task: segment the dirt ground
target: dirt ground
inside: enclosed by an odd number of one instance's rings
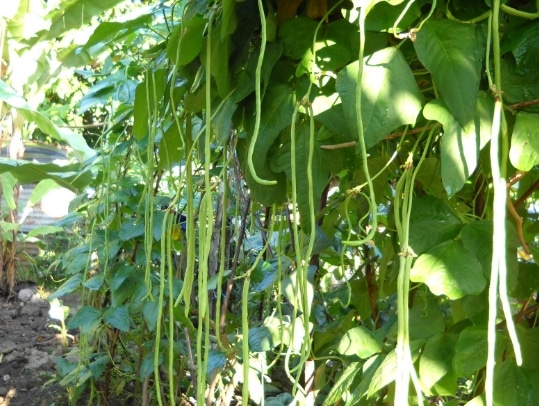
[[[0,296],[0,406],[57,406],[68,405],[65,388],[59,385],[56,370],[56,358],[62,354],[62,345],[58,331],[49,326],[53,324],[59,325],[59,321],[53,320],[49,315],[49,303],[46,298],[46,294],[30,284],[25,286],[19,286],[14,296],[8,299],[4,296]],[[74,308],[77,304],[77,297],[66,297],[61,301],[66,305]],[[26,296],[21,298],[19,292],[25,290]]]

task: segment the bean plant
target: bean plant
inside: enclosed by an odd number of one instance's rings
[[[87,89],[72,107],[100,124],[83,128],[86,142],[70,144],[79,159],[69,172],[40,171],[80,193],[69,219],[85,218],[85,242],[63,253],[62,263],[69,277],[52,298],[79,291],[84,304],[66,326],[80,332],[79,344],[57,362],[59,373],[73,403],[104,404],[119,396],[141,405],[203,404],[410,405],[534,405],[538,395],[539,371],[535,357],[539,350],[536,192],[539,184],[539,102],[538,73],[539,2],[408,0],[403,1],[353,0],[190,0],[108,3],[95,0],[79,21],[81,0],[48,14],[56,30],[28,40],[31,47],[87,23],[91,27],[84,42],[71,43],[57,55],[64,69],[75,68],[78,82]],[[48,115],[13,101],[16,91],[1,81],[0,97],[46,133],[66,141]],[[12,163],[0,161],[1,169],[23,178]]]

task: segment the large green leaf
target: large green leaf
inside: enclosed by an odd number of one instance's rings
[[[474,117],[477,97],[481,75],[482,60],[484,53],[484,45],[475,25],[462,23],[451,20],[439,20],[429,19],[423,25],[414,44],[418,58],[432,75],[434,83],[439,90],[450,111],[459,123],[464,127]]]
[[[428,196],[419,198],[413,200],[410,222],[410,234],[409,245],[418,256],[437,244],[454,238],[458,233],[461,227],[461,222],[454,214],[451,208],[441,200]]]
[[[425,295],[417,296],[411,309],[410,308],[409,320],[410,340],[426,340],[444,331],[446,326],[445,325],[444,318],[440,306],[440,302],[438,298],[431,294],[426,290]],[[396,336],[396,331],[397,323],[395,323],[395,334]]]
[[[307,50],[312,46],[314,33],[318,23],[312,19],[304,17],[297,17],[299,18],[289,19],[283,22],[280,27],[278,33],[280,38],[284,45],[284,55],[296,59],[301,59]]]
[[[67,129],[58,127],[46,116],[33,108],[7,84],[0,79],[0,100],[2,100],[15,109],[27,120],[36,124],[40,130],[52,137],[68,144],[73,150],[78,160],[83,161],[95,155],[95,151],[90,148],[82,136]]]
[[[523,367],[529,369],[539,372],[539,366],[537,362],[537,354],[539,354],[539,327],[536,327],[528,329],[519,328],[518,332],[519,342],[521,346],[523,361]]]
[[[492,221],[483,220],[471,222],[464,226],[461,231],[462,242],[468,251],[481,263],[484,276],[490,278],[492,255],[492,242],[493,230]],[[513,223],[507,220],[506,228],[507,270],[508,268],[507,283],[509,290],[514,289],[517,283],[518,263],[516,252],[520,243]]]
[[[492,99],[483,91],[478,96],[475,116],[463,128],[449,111],[443,99],[438,99],[426,104],[423,113],[428,120],[436,120],[443,124],[444,133],[441,148],[441,172],[443,185],[449,199],[462,188],[477,166],[480,151],[490,138],[493,109]]]
[[[93,59],[110,48],[112,44],[119,44],[122,39],[142,28],[144,28],[152,21],[152,14],[146,14],[129,21],[117,22],[104,21],[99,24],[85,44],[69,47],[64,51],[59,51],[59,58],[65,67],[78,67],[90,64]]]
[[[454,354],[454,350],[457,337],[453,334],[440,334],[429,339],[423,349],[419,363],[419,376],[422,387],[425,393],[432,396],[435,395],[450,396],[455,394],[457,387],[457,376],[452,366],[452,361]]]
[[[67,325],[68,328],[80,328],[81,333],[87,333],[92,332],[98,327],[102,320],[101,313],[98,309],[93,306],[89,305],[85,305],[70,319]]]
[[[539,70],[535,69],[525,74],[520,74],[518,73],[515,61],[511,58],[504,58],[501,62],[501,72],[503,87],[503,98],[509,103],[520,103],[536,99],[539,99]],[[526,110],[535,112],[539,112],[537,105],[530,105]]]
[[[38,40],[49,40],[54,39],[62,35],[69,30],[78,28],[85,24],[89,23],[93,19],[122,1],[123,0],[64,0],[60,2],[55,2],[55,6],[46,18],[51,21],[51,25],[48,31],[44,32]]]
[[[486,328],[471,326],[464,329],[459,336],[454,349],[455,354],[452,363],[454,370],[459,376],[466,377],[471,376],[486,365],[488,342]],[[499,356],[505,349],[507,342],[502,335],[498,334],[496,338],[496,352]]]
[[[230,36],[226,36],[225,38],[220,38],[215,31],[212,37],[212,42],[210,45],[210,64],[207,60],[207,50],[208,43],[206,39],[203,49],[201,53],[201,61],[210,72],[215,81],[218,95],[222,98],[226,97],[230,90],[230,77],[229,64],[230,54],[232,50],[232,45]]]
[[[415,282],[425,283],[434,295],[445,295],[454,300],[469,294],[478,294],[482,292],[486,285],[486,280],[483,275],[481,265],[475,256],[471,254],[466,249],[460,241],[447,241],[436,246],[420,256],[416,261],[410,273],[410,279]]]
[[[345,332],[345,333],[341,338],[339,343],[336,349],[340,354],[349,356],[356,355],[361,358],[365,359],[370,357],[375,354],[380,352],[382,348],[381,344],[376,340],[368,329],[362,326],[357,326]]]
[[[339,404],[343,395],[349,392],[351,386],[357,374],[361,372],[361,363],[357,362],[352,362],[343,370],[339,374],[336,379],[335,383],[330,390],[325,400],[325,404]]]
[[[82,172],[79,164],[73,164],[64,166],[60,166],[55,164],[41,164],[17,160],[13,160],[5,158],[0,158],[0,173],[10,172],[21,184],[35,183],[47,179],[51,179],[59,185],[72,191],[80,190],[87,186],[93,179],[93,175],[89,170]]]
[[[138,139],[142,139],[148,135],[149,125],[149,119],[153,119],[153,115],[159,110],[160,104],[159,104],[164,95],[166,75],[164,70],[159,70],[155,72],[149,71],[145,80],[136,87],[134,106],[134,116],[133,135]]]
[[[537,403],[535,402],[530,402],[528,398],[529,389],[527,379],[522,369],[517,366],[514,358],[510,357],[499,363],[497,363],[494,370],[494,381],[493,396],[495,405],[512,406],[532,405]]]
[[[368,370],[376,369],[368,376],[363,376],[367,380],[366,384],[368,389],[367,394],[367,398],[371,398],[380,390],[394,381],[398,373],[397,364],[397,356],[395,350],[391,350],[384,359],[383,356],[379,356],[377,359],[379,365],[374,364],[374,368],[369,368]],[[424,343],[424,340],[415,340],[410,342],[410,348],[412,356],[412,360],[415,361],[420,350]],[[363,381],[359,386],[363,386]],[[381,358],[384,360],[380,362]]]
[[[196,58],[197,55],[201,52],[203,44],[203,34],[207,20],[203,17],[199,15],[195,15],[192,19],[184,19],[181,24],[178,24],[170,36],[167,45],[167,56],[171,61],[179,66],[187,64]]]
[[[511,51],[515,59],[517,68],[519,74],[525,75],[534,73],[539,63],[539,43],[537,39],[539,36],[539,22],[535,20],[516,29],[511,31],[511,36],[507,36],[507,43],[505,48],[508,47]]]
[[[518,169],[524,171],[530,171],[535,165],[539,164],[539,114],[519,112],[515,122],[509,155],[512,165]]]
[[[398,48],[394,47],[389,47],[374,53],[363,60],[361,111],[364,128],[364,136],[367,148],[374,146],[391,131],[400,126],[407,124],[415,124],[417,116],[422,106],[423,98],[418,88],[409,66]],[[339,72],[336,84],[336,88],[341,98],[344,112],[344,117],[352,133],[358,135],[356,108],[356,85],[358,77],[359,62],[355,61]]]

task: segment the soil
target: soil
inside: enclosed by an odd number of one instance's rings
[[[50,304],[46,298],[47,294],[31,284],[20,284],[11,298],[0,297],[0,406],[60,406],[69,404],[66,394],[66,389],[59,384],[56,368],[56,360],[63,352],[61,336],[51,325],[60,325],[59,321],[52,319],[49,315]],[[62,298],[63,304],[73,310],[78,306],[78,300],[76,296]]]

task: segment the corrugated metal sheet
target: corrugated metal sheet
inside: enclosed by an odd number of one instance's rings
[[[64,188],[59,187],[51,191],[38,203],[34,207],[29,204],[30,197],[36,186],[36,184],[21,185],[19,196],[19,207],[18,214],[21,225],[21,231],[26,233],[39,226],[51,225],[68,213],[68,208],[69,204],[74,197],[72,192]],[[68,164],[69,162],[66,151],[49,145],[37,143],[25,143],[25,148],[23,159],[29,161],[39,163],[54,163],[59,165]],[[37,246],[32,243],[25,243],[25,251],[32,255],[36,255],[39,251]],[[0,157],[7,157],[8,154],[7,147],[3,146],[0,151]]]

